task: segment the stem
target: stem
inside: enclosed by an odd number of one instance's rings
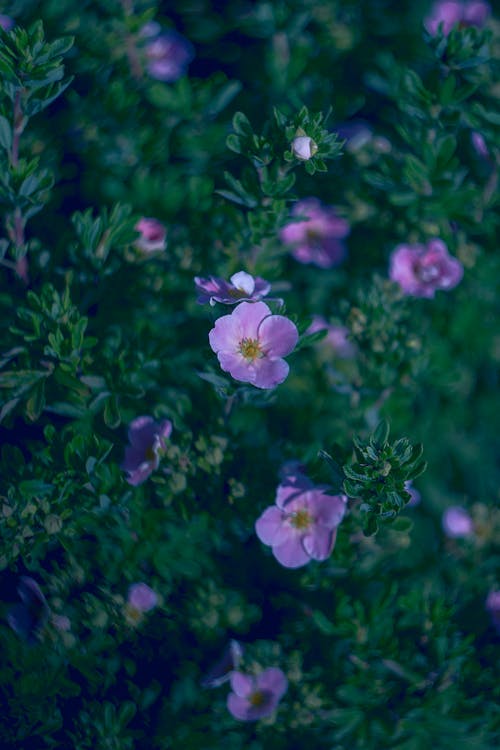
[[[137,50],[135,39],[133,35],[127,33],[125,37],[125,44],[128,61],[129,61],[130,71],[133,78],[138,81],[142,79],[143,73],[142,67]],[[126,18],[132,16],[134,12],[134,9],[132,0],[121,0],[123,11]]]
[[[11,165],[14,171],[19,167],[19,159],[20,139],[25,125],[21,103],[21,90],[17,90],[15,94],[13,105],[13,134],[10,158]],[[8,223],[8,233],[12,242],[16,249],[22,248],[25,244],[25,236],[24,232],[25,222],[20,208],[16,207],[10,218],[12,222],[10,228]],[[29,283],[29,267],[27,258],[25,254],[14,263],[9,264],[26,285]],[[8,265],[5,261],[2,265]]]
[[[15,95],[13,107],[13,134],[11,156],[11,163],[14,168],[17,168],[19,163],[19,147],[20,137],[23,129],[22,124],[21,93],[19,89]]]

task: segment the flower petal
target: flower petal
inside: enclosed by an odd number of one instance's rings
[[[234,313],[229,315],[225,315],[217,319],[213,328],[209,333],[209,342],[212,349],[216,354],[221,351],[230,352],[236,352],[241,338],[239,321],[233,317]]]
[[[282,383],[287,378],[289,371],[289,365],[282,359],[269,359],[266,357],[254,362],[253,365],[255,376],[251,381],[255,387],[266,389],[271,389]]]
[[[269,668],[266,669],[258,675],[256,680],[257,684],[257,689],[271,692],[278,701],[288,689],[288,681],[283,671],[278,668]]]
[[[251,296],[255,289],[255,281],[253,277],[249,274],[243,271],[231,275],[230,280],[235,288],[244,292],[249,296]]]
[[[316,523],[329,529],[332,529],[338,526],[344,517],[346,509],[347,497],[342,495],[331,496],[317,490],[308,492],[307,502],[308,508],[314,518]]]
[[[254,689],[255,683],[253,677],[250,676],[238,671],[234,671],[231,675],[230,680],[231,687],[236,695],[243,698],[251,694]]]
[[[285,356],[291,353],[295,347],[298,341],[298,330],[294,323],[286,317],[279,315],[271,315],[263,319],[259,327],[259,340],[262,347],[268,356],[273,357],[280,357]]]
[[[285,517],[283,512],[277,506],[269,506],[257,520],[255,524],[255,530],[257,535],[261,542],[270,546],[283,543],[287,539],[289,531],[287,527],[284,523]]]
[[[332,531],[322,526],[315,526],[310,533],[305,536],[302,541],[303,546],[306,553],[310,558],[317,560],[324,560],[328,558],[332,552],[336,536],[336,529]]]
[[[227,700],[227,706],[228,710],[232,715],[235,718],[242,721],[246,721],[251,720],[251,716],[249,716],[249,710],[251,709],[251,705],[246,699],[239,696],[234,693],[229,693]]]
[[[272,551],[274,556],[281,565],[288,568],[297,568],[306,564],[310,561],[310,557],[305,550],[302,544],[302,536],[297,534],[292,534],[283,544],[273,547]]]

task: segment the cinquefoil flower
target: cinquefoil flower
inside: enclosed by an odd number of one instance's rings
[[[127,480],[131,485],[136,486],[142,484],[159,465],[160,461],[160,451],[166,447],[166,441],[172,432],[172,424],[169,419],[157,423],[151,416],[139,416],[129,425],[128,436],[131,445],[126,448],[124,460],[121,467],[128,473]]]
[[[150,611],[156,607],[158,602],[158,597],[155,591],[144,582],[138,582],[140,583],[135,583],[130,586],[128,592],[127,605],[134,610],[140,613],[145,613]]]
[[[281,699],[288,687],[288,681],[282,670],[277,668],[267,668],[255,677],[238,671],[232,673],[230,682],[232,690],[227,699],[227,706],[230,713],[237,719],[243,721],[254,721],[266,717],[275,711]]]
[[[297,568],[307,564],[312,560],[324,560],[329,557],[335,544],[337,529],[345,514],[347,497],[343,495],[327,495],[324,487],[316,487],[303,474],[288,477],[278,488],[275,505],[267,508],[255,523],[256,534],[263,543],[272,547],[272,553],[281,565],[290,568]]]
[[[162,251],[166,249],[166,228],[160,221],[154,218],[142,217],[135,226],[135,229],[140,235],[135,244],[137,248],[145,253],[149,253],[157,251]]]
[[[472,26],[482,27],[489,18],[491,11],[489,4],[481,0],[464,1],[446,0],[439,0],[434,5],[429,15],[424,22],[425,27],[432,36],[437,35],[440,24],[442,24],[443,34],[447,36],[455,25]]]
[[[208,302],[212,307],[217,302],[225,304],[236,304],[242,301],[257,301],[261,299],[269,293],[271,286],[267,281],[260,277],[254,277],[244,271],[240,271],[230,277],[229,282],[219,277],[211,276],[207,278],[197,277],[194,280],[198,294],[197,303],[204,304]]]
[[[443,512],[442,523],[443,529],[446,535],[451,538],[460,538],[470,536],[473,532],[473,521],[466,509],[460,506],[451,506]]]
[[[154,22],[146,23],[141,32],[141,36],[147,38],[144,50],[146,61],[147,71],[151,77],[164,82],[173,82],[179,79],[186,71],[194,56],[194,49],[191,43],[183,36],[173,30],[162,32],[160,25]]]
[[[338,264],[344,259],[346,252],[345,246],[342,241],[349,233],[350,229],[347,221],[337,216],[333,209],[322,207],[318,199],[310,198],[296,203],[292,210],[292,216],[305,216],[304,220],[291,222],[280,230],[280,238],[283,243],[291,245],[293,257],[301,263],[311,263],[323,268],[329,268]]]
[[[437,290],[448,290],[455,287],[461,280],[463,275],[463,266],[457,259],[449,255],[446,245],[439,239],[432,239],[425,245],[399,245],[391,254],[389,275],[392,280],[398,283],[405,294],[418,297],[433,298]]]
[[[289,367],[283,357],[291,353],[298,341],[298,331],[294,323],[284,316],[272,314],[268,306],[262,302],[251,303],[242,301],[231,314],[218,318],[209,334],[210,346],[217,356],[222,369],[230,374],[236,380],[249,383],[261,389],[271,389],[283,382],[289,373]]]

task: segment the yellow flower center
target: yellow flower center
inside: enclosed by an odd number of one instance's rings
[[[261,690],[257,690],[252,693],[249,697],[249,703],[254,707],[259,707],[263,706],[266,702],[267,698],[267,693]]]
[[[302,509],[293,514],[290,519],[290,522],[293,527],[300,530],[307,529],[311,525],[312,519],[309,513],[304,509]]]
[[[251,362],[258,358],[262,358],[264,354],[261,349],[258,339],[243,338],[240,343],[239,350],[244,358]]]

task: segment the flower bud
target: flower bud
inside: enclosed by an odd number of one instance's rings
[[[306,161],[315,155],[318,150],[318,146],[309,136],[303,135],[299,135],[294,138],[291,145],[293,154],[297,159]]]

